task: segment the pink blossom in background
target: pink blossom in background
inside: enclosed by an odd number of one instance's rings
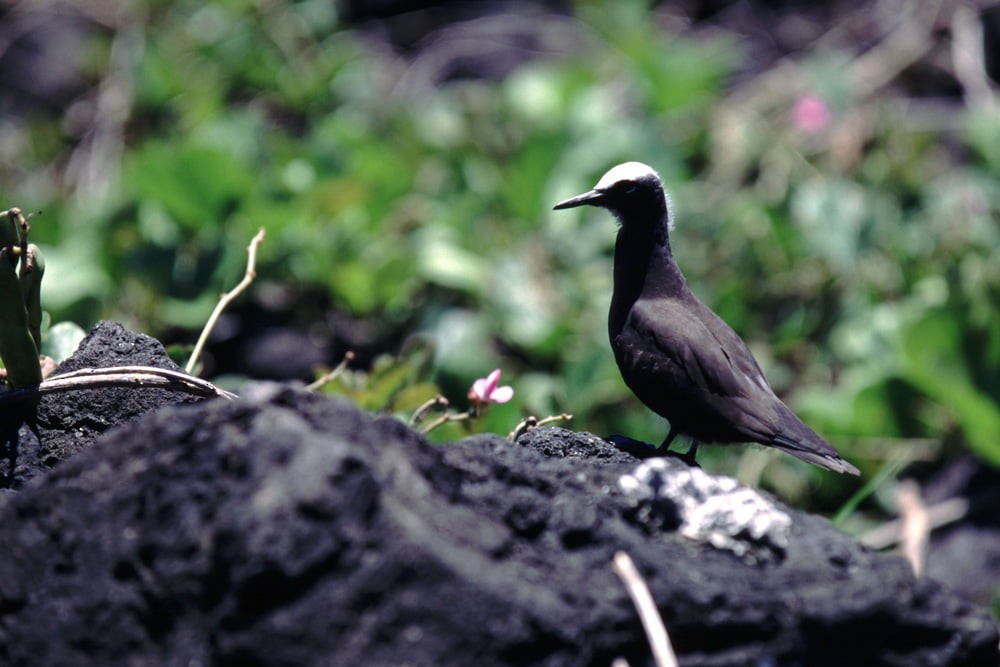
[[[809,133],[815,133],[824,129],[829,123],[831,119],[831,113],[828,105],[822,97],[815,95],[806,95],[801,97],[796,101],[792,111],[793,122],[799,130]]]
[[[473,402],[481,404],[498,403],[506,403],[513,397],[514,391],[512,387],[508,386],[497,387],[501,373],[500,369],[495,369],[485,378],[480,378],[475,380],[469,393],[469,397]]]

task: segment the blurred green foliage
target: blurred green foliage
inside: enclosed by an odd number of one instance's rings
[[[998,108],[959,107],[935,115],[886,91],[863,91],[853,82],[850,53],[809,53],[791,71],[734,83],[743,48],[738,37],[718,31],[687,35],[661,30],[643,2],[580,2],[571,16],[533,16],[540,35],[569,33],[575,46],[559,56],[528,59],[500,80],[446,79],[434,59],[396,53],[369,34],[344,27],[330,0],[146,1],[126,4],[111,26],[93,30],[81,66],[90,86],[83,128],[43,114],[0,127],[7,153],[0,180],[10,204],[47,210],[35,233],[50,262],[43,300],[56,321],[113,318],[156,336],[171,327],[197,329],[221,291],[243,274],[245,244],[260,225],[269,231],[257,271],[266,281],[325,285],[336,308],[432,345],[427,362],[377,363],[370,379],[345,377],[337,386],[372,409],[409,410],[422,401],[402,385],[444,390],[458,408],[472,380],[499,366],[516,390],[514,402],[492,408],[474,427],[506,434],[523,414],[575,413],[574,428],[660,441],[667,427],[627,393],[605,339],[615,226],[605,211],[551,212],[552,203],[589,188],[608,167],[629,159],[656,166],[671,190],[676,219],[673,248],[695,291],[749,341],[778,392],[868,475],[905,448],[913,458],[933,459],[967,448],[1000,465],[1000,128]],[[768,461],[766,483],[788,496],[843,494],[850,483],[756,448],[707,448],[707,466],[754,478]],[[805,94],[827,99],[830,121],[815,132],[796,124],[792,107]]]

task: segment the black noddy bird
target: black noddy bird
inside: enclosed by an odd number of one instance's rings
[[[610,169],[592,190],[557,204],[555,210],[587,205],[607,208],[619,222],[614,258],[614,285],[609,317],[609,337],[624,382],[645,405],[668,420],[671,428],[660,448],[664,451],[679,433],[691,437],[692,446],[682,458],[693,464],[698,442],[726,443],[753,442],[777,448],[808,462],[836,472],[858,474],[858,469],[843,459],[834,448],[798,418],[773,391],[744,340],[692,293],[672,254],[669,241],[670,209],[661,179],[651,167],[638,162],[626,162]]]

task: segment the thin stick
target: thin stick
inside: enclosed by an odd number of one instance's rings
[[[539,427],[558,421],[571,420],[575,417],[569,413],[562,413],[558,415],[552,415],[548,417],[542,419],[538,421],[535,427]]]
[[[468,419],[473,415],[470,411],[459,413],[445,413],[425,426],[421,431],[425,434],[446,423],[454,421],[460,421]]]
[[[623,582],[638,612],[652,650],[656,667],[678,667],[678,662],[662,620],[647,586],[630,557],[623,550],[615,553],[613,564],[614,569]]]
[[[193,374],[195,368],[208,338],[218,319],[224,310],[232,300],[246,289],[253,281],[256,275],[255,268],[257,248],[265,239],[265,230],[262,226],[253,238],[247,248],[248,258],[246,271],[243,278],[232,291],[223,293],[213,312],[206,323],[185,367],[187,373]]]
[[[982,23],[977,12],[970,7],[961,4],[955,8],[951,24],[951,58],[955,75],[961,84],[967,106],[984,106],[993,104],[996,100],[985,65],[985,59],[982,46],[984,37]]]
[[[413,414],[410,420],[410,426],[415,426],[421,422],[426,417],[430,410],[439,407],[448,408],[449,402],[446,397],[439,394],[420,405]]]
[[[953,498],[927,507],[927,516],[931,530],[944,526],[964,518],[968,511],[969,505],[968,500],[964,498]],[[859,539],[865,545],[877,550],[885,549],[899,543],[902,538],[903,530],[903,522],[900,518],[887,522],[861,535]]]
[[[889,32],[876,44],[863,54],[856,57],[845,72],[855,94],[859,99],[873,95],[933,48],[932,32],[943,3],[939,0],[920,3],[913,3],[909,14],[900,25]]]
[[[930,530],[930,525],[927,509],[922,500],[919,486],[914,480],[904,480],[899,486],[897,493],[897,499],[902,521],[902,539],[901,546],[903,555],[910,563],[916,576],[920,576],[924,569],[927,546]]]
[[[145,387],[167,389],[205,397],[220,397],[233,400],[237,395],[220,388],[210,382],[185,373],[162,368],[138,366],[123,367],[89,368],[67,373],[48,378],[38,385],[20,388],[0,395],[0,404],[11,403],[42,395],[69,391],[107,387]]]
[[[519,437],[536,426],[539,422],[538,418],[534,416],[528,416],[524,418],[517,424],[512,432],[508,434],[508,439],[513,442],[516,442]]]
[[[549,416],[540,420],[534,416],[529,416],[524,418],[517,424],[512,432],[508,434],[508,440],[514,442],[523,434],[535,428],[558,421],[573,419],[573,415],[568,413],[561,413],[563,414]]]
[[[306,390],[311,392],[317,390],[325,384],[335,379],[344,371],[349,363],[354,360],[355,355],[351,350],[346,351],[342,360],[335,368],[321,376],[311,384],[307,385]]]

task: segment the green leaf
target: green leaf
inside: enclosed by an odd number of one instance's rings
[[[43,335],[42,354],[49,356],[59,363],[70,357],[75,351],[87,333],[82,328],[73,322],[64,321],[55,324]]]
[[[971,448],[982,458],[1000,468],[1000,405],[992,398],[978,389],[973,383],[965,358],[960,314],[947,309],[939,309],[931,312],[904,332],[903,349],[905,362],[904,377],[916,387],[939,404],[948,408],[965,435]]]
[[[128,160],[125,170],[128,187],[141,199],[159,202],[180,225],[191,232],[207,225],[221,225],[233,203],[249,196],[256,183],[256,176],[247,163],[222,150],[194,145],[159,142],[149,142]]]
[[[978,153],[994,173],[1000,173],[1000,114],[994,105],[980,105],[971,108],[964,120],[965,125],[963,135],[969,146]]]

